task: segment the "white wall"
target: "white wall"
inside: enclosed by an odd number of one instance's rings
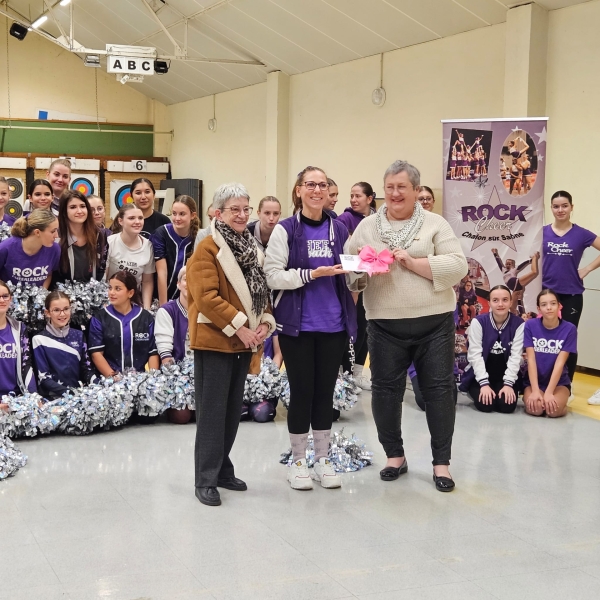
[[[217,129],[214,133],[208,130],[208,121],[213,115],[213,96],[168,106],[168,111],[174,134],[171,153],[172,171],[173,178],[197,178],[203,180],[204,188],[203,198],[204,210],[211,203],[214,190],[222,183],[238,181],[246,186],[251,197],[252,205],[256,207],[259,201],[265,194],[266,120],[266,84],[260,84],[216,95],[216,108]]]
[[[37,119],[37,108],[92,116],[96,115],[95,77],[98,76],[98,94],[99,116],[112,123],[135,124],[154,124],[154,104],[162,105],[137,91],[133,84],[123,85],[117,82],[114,75],[108,75],[104,69],[86,68],[78,57],[30,31],[24,41],[20,41],[8,35],[10,64],[9,79],[11,114],[12,118]],[[8,118],[6,42],[6,20],[0,16],[0,117]]]
[[[600,91],[600,37],[597,32],[600,21],[600,2],[594,1],[549,13],[547,95],[547,111],[550,118],[548,129],[548,156],[546,181],[547,201],[546,220],[551,219],[549,200],[554,191],[565,189],[573,195],[575,207],[573,221],[600,234],[600,211],[597,197],[600,186]]]

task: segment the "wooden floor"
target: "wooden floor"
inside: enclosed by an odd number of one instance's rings
[[[576,413],[595,419],[600,420],[600,406],[593,406],[588,404],[587,401],[600,387],[600,377],[586,373],[576,372],[574,380],[573,391],[574,399],[570,406],[570,410]]]

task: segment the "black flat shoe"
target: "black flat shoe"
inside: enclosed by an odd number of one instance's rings
[[[400,475],[407,473],[408,470],[407,461],[405,457],[404,463],[401,466],[397,468],[389,466],[384,468],[380,472],[380,476],[381,480],[386,481],[393,481],[398,479]]]
[[[219,480],[218,479],[217,486],[222,488],[234,491],[247,491],[247,485],[244,481],[240,479],[235,477],[225,479]]]
[[[195,495],[202,504],[209,506],[217,506],[221,505],[220,495],[216,487],[198,487],[195,491]]]
[[[454,490],[455,486],[455,482],[451,478],[443,476],[436,476],[434,472],[433,476],[433,480],[435,484],[437,490],[441,492],[450,492]]]

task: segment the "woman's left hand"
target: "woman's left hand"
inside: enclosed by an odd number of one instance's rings
[[[413,257],[404,249],[394,249],[392,252],[394,259],[407,269],[412,270],[412,265]]]
[[[506,403],[509,404],[513,404],[516,400],[516,395],[513,388],[507,385],[506,385],[501,388],[501,389],[498,395],[500,395],[498,396],[504,395]]]
[[[580,279],[582,280],[591,272],[585,267],[578,270],[578,274]]]
[[[269,327],[265,323],[261,323],[257,328],[255,332],[258,338],[261,343],[265,340],[269,332]]]
[[[544,405],[547,412],[554,412],[558,410],[558,404],[556,399],[553,394],[548,392],[544,392]]]

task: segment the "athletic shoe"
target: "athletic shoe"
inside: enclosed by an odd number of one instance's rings
[[[301,459],[293,463],[290,467],[289,466],[287,477],[292,489],[301,490],[309,490],[313,489],[313,485],[307,466],[305,459]]]
[[[600,405],[600,389],[599,389],[587,400],[588,404],[593,405]]]
[[[355,378],[355,383],[359,388],[363,390],[370,391],[371,389],[371,381],[365,377],[361,375],[361,376]]]
[[[337,488],[341,487],[341,479],[340,475],[336,473],[329,459],[322,457],[315,464],[310,476],[316,481],[320,482],[323,488]]]

